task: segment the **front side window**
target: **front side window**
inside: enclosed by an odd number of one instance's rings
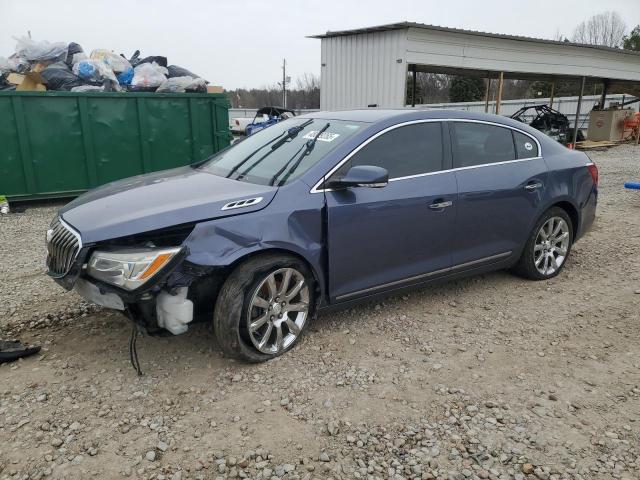
[[[511,129],[492,125],[472,122],[454,122],[454,139],[453,144],[454,164],[455,168],[474,166],[517,159]]]
[[[365,165],[378,166],[384,168],[388,171],[390,179],[398,178],[438,171],[443,168],[443,151],[442,128],[441,122],[427,122],[408,125],[396,128],[376,138],[354,154],[335,174],[338,178],[346,173],[351,167]]]
[[[243,141],[215,155],[210,159],[196,167],[216,175],[255,184],[280,186],[288,183],[300,176],[348,138],[363,128],[366,124],[356,122],[333,120],[301,118],[296,117],[273,125],[250,136]],[[307,143],[311,140],[329,123],[329,126],[319,137],[311,151],[305,155]],[[289,138],[288,134],[292,129],[306,124],[296,135]]]

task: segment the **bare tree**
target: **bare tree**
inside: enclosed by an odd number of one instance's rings
[[[559,28],[557,28],[552,40],[559,41],[567,41],[566,36],[563,35]]]
[[[611,47],[620,47],[627,28],[625,23],[619,14],[613,11],[608,11],[593,16],[579,24],[575,29],[572,36],[572,41],[579,43],[594,45],[601,45]]]

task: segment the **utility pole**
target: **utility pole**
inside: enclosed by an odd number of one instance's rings
[[[283,63],[282,68],[283,73],[282,82],[278,82],[276,83],[282,87],[282,108],[286,108],[287,101],[286,94],[286,90],[287,84],[291,82],[291,77],[287,76],[286,73],[286,59],[283,59]]]
[[[283,64],[282,69],[283,73],[282,86],[282,102],[283,108],[286,108],[286,59],[283,59]]]

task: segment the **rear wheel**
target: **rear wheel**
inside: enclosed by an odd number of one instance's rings
[[[518,275],[534,280],[542,280],[552,278],[560,273],[565,264],[573,242],[573,231],[571,219],[564,210],[558,207],[553,207],[546,212],[537,223],[530,235],[520,259],[514,270]]]
[[[219,294],[214,315],[214,330],[220,346],[228,355],[243,361],[254,362],[261,362],[277,356],[289,350],[297,343],[315,310],[315,283],[309,268],[299,259],[284,255],[266,254],[248,260],[237,267],[227,279]]]

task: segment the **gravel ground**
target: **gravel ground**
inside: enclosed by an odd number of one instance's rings
[[[591,154],[601,171],[601,197],[596,225],[575,247],[563,274],[549,282],[526,282],[503,271],[429,288],[320,317],[297,348],[280,358],[262,365],[240,365],[222,356],[207,325],[194,326],[186,335],[170,338],[140,338],[139,351],[145,376],[138,378],[128,362],[129,323],[117,314],[90,307],[43,276],[44,232],[55,207],[39,207],[0,218],[0,337],[15,337],[44,346],[40,355],[0,367],[0,479],[77,478],[203,479],[230,478],[275,479],[546,479],[639,479],[640,469],[640,194],[622,189],[624,180],[640,178],[640,149],[625,145]]]

